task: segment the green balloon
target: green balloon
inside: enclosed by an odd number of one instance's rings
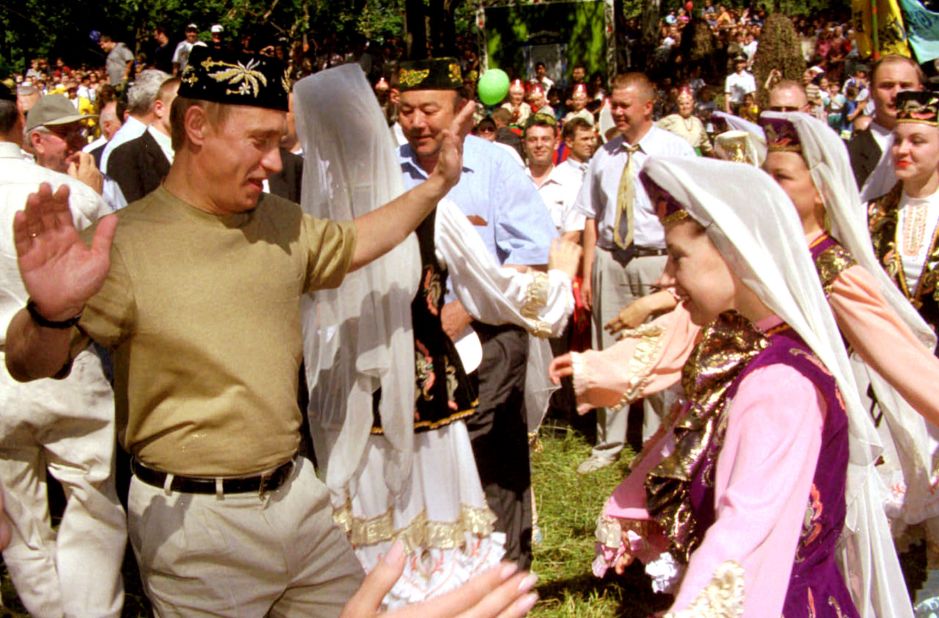
[[[490,69],[483,74],[479,80],[478,85],[478,94],[480,99],[485,105],[490,106],[498,104],[508,93],[510,82],[508,75],[502,69]]]

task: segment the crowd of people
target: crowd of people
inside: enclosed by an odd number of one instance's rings
[[[934,495],[936,346],[939,215],[939,100],[916,61],[891,54],[870,65],[860,62],[850,30],[836,18],[796,19],[808,68],[798,81],[773,70],[762,85],[750,73],[766,15],[705,2],[702,11],[681,7],[663,17],[660,45],[647,71],[622,72],[608,81],[575,62],[564,76],[538,61],[527,76],[514,72],[504,100],[490,107],[477,100],[479,60],[465,38],[458,57],[405,60],[400,42],[339,44],[331,35],[310,49],[246,36],[233,44],[219,24],[203,42],[194,23],[176,44],[158,27],[141,55],[102,33],[103,68],[74,68],[40,59],[0,86],[0,189],[4,336],[0,391],[6,404],[0,435],[3,559],[24,605],[34,615],[121,615],[123,549],[128,538],[155,615],[460,615],[523,616],[536,602],[531,562],[539,537],[529,458],[530,440],[546,413],[581,427],[575,416],[595,408],[592,453],[577,469],[584,476],[615,462],[631,440],[640,453],[598,517],[596,575],[644,562],[655,592],[673,595],[669,616],[914,616],[939,604],[897,557],[922,540],[931,566],[939,556],[939,502]],[[688,39],[700,25],[717,42],[709,64],[690,62]],[[47,474],[64,488],[66,505],[57,529],[50,524]]]

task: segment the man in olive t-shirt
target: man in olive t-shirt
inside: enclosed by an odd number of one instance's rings
[[[461,164],[460,134],[473,109],[468,105],[449,129],[437,168],[424,183],[376,211],[348,223],[317,220],[302,214],[298,205],[262,193],[263,180],[281,168],[278,144],[284,130],[287,92],[282,67],[265,57],[245,58],[197,47],[193,52],[172,111],[175,159],[163,187],[97,225],[90,248],[80,239],[66,214],[68,193],[42,187],[13,222],[19,264],[31,301],[12,321],[6,342],[9,373],[21,381],[59,374],[68,363],[70,351],[90,338],[111,350],[115,367],[115,396],[124,445],[134,458],[128,512],[130,535],[146,591],[157,614],[336,615],[361,582],[361,570],[343,534],[333,525],[327,491],[314,475],[310,463],[296,457],[301,416],[294,399],[301,352],[299,302],[303,292],[339,285],[344,275],[383,254],[405,238],[459,179]]]

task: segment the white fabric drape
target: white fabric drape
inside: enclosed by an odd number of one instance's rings
[[[339,289],[316,291],[315,300],[308,296],[303,304],[304,354],[310,398],[309,418],[316,451],[325,465],[327,486],[334,492],[343,491],[362,458],[372,424],[372,393],[381,386],[382,395],[379,409],[389,448],[386,475],[391,487],[400,487],[409,475],[413,451],[414,351],[410,306],[419,281],[420,261],[416,239],[413,235],[388,254],[346,277]],[[356,65],[345,65],[301,79],[294,87],[296,121],[305,159],[301,202],[305,212],[318,217],[348,221],[375,209],[402,193],[403,184],[390,133],[362,70]],[[325,437],[338,434],[334,444]]]
[[[767,145],[764,131],[759,125],[735,115],[716,110],[712,114],[712,115],[725,121],[729,127],[733,130],[745,131],[751,138],[750,145],[754,150],[757,157],[758,165],[761,166],[765,160],[767,152]]]
[[[821,194],[831,225],[831,233],[876,280],[880,292],[894,311],[928,350],[935,349],[936,336],[911,304],[890,280],[874,253],[867,225],[866,207],[857,190],[844,142],[826,124],[803,113],[765,112],[766,116],[788,119],[796,127],[802,147],[802,154],[810,171],[813,182]],[[857,361],[854,365],[859,368],[858,384],[864,394],[868,381],[872,386],[889,431],[887,438],[895,442],[889,449],[900,462],[906,490],[901,511],[888,513],[908,524],[917,523],[936,514],[937,504],[931,493],[930,472],[934,442],[930,436],[927,422],[878,373]]]
[[[797,331],[834,376],[844,397],[849,421],[850,449],[846,494],[847,512],[842,567],[861,616],[913,616],[882,504],[882,489],[874,465],[881,451],[881,443],[868,413],[863,408],[839,332],[823,292],[794,207],[784,192],[760,170],[721,161],[701,159],[652,158],[644,168],[645,173],[683,204],[692,218],[699,222],[737,275],[775,313]]]

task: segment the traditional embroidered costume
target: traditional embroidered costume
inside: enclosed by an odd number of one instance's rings
[[[740,586],[734,572],[746,579],[739,607],[745,616],[858,615],[835,564],[834,546],[848,513],[847,539],[877,565],[877,572],[856,562],[846,565],[856,584],[860,607],[877,609],[878,614],[910,615],[874,476],[876,438],[871,420],[859,403],[841,342],[821,322],[831,320],[818,282],[821,269],[827,287],[854,262],[828,235],[813,244],[811,263],[803,245],[797,248],[800,226],[790,230],[795,214],[788,199],[766,183],[765,175],[748,167],[703,171],[683,169],[690,165],[660,159],[648,174],[669,192],[682,191],[681,204],[691,203],[694,215],[747,284],[778,314],[788,304],[791,329],[726,317],[701,331],[681,307],[634,332],[632,338],[620,343],[619,370],[601,369],[595,351],[573,356],[575,388],[583,402],[605,406],[619,397],[629,400],[674,384],[681,366],[687,401],[650,441],[606,506],[597,530],[600,552],[594,569],[599,575],[625,551],[645,561],[658,590],[679,584],[675,607],[677,615],[709,615],[698,605],[708,598],[725,598]],[[805,279],[798,288],[768,281],[781,253],[787,256],[783,262]],[[847,423],[834,382],[850,385]],[[741,212],[742,204],[752,203],[754,190],[762,197],[759,212]],[[722,174],[734,174],[736,182],[717,191],[713,185]],[[793,310],[792,301],[822,305],[811,312]],[[754,243],[745,229],[768,235]],[[846,458],[849,433],[852,441],[851,466]],[[798,384],[812,384],[800,400]],[[605,365],[618,362],[606,351]],[[717,211],[722,201],[732,213]]]

